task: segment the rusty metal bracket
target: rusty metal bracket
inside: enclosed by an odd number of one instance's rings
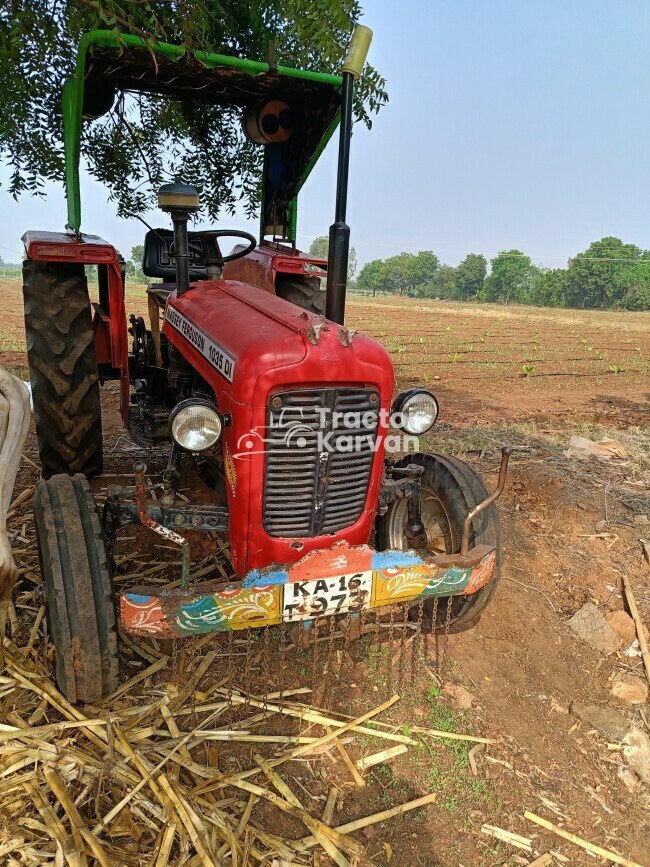
[[[420,494],[420,482],[424,469],[421,465],[411,464],[405,467],[395,467],[390,459],[386,459],[384,476],[381,481],[377,509],[377,515],[385,515],[389,506],[393,501],[404,498],[417,499],[417,505],[414,504],[414,511],[418,510]],[[409,522],[411,514],[409,509]]]
[[[181,548],[182,557],[181,586],[185,586],[190,573],[190,549],[189,542],[177,533],[155,521],[148,512],[147,503],[146,464],[138,461],[134,466],[134,472],[138,513],[141,523],[167,540],[172,542]]]
[[[461,555],[466,555],[469,548],[469,538],[470,530],[473,519],[487,508],[501,496],[505,487],[509,459],[512,452],[512,447],[508,446],[504,446],[501,451],[502,453],[498,482],[496,490],[484,500],[472,509],[467,515],[464,521],[462,534],[461,547],[460,551]]]

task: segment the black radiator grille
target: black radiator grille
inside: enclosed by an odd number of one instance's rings
[[[266,532],[273,537],[311,537],[335,532],[353,525],[362,514],[366,501],[374,454],[380,407],[379,395],[375,389],[342,387],[298,390],[276,394],[271,399],[267,408],[267,421],[263,521]]]

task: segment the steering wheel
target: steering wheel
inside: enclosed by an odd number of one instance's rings
[[[257,240],[252,234],[237,230],[225,230],[207,230],[194,233],[194,237],[203,240],[203,251],[199,259],[199,264],[209,267],[222,267],[225,263],[233,261],[246,256],[254,250],[257,244]],[[218,240],[224,237],[238,237],[248,241],[248,246],[244,249],[225,256],[221,252]]]

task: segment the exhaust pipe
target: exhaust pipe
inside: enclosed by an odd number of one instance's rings
[[[352,35],[347,56],[342,67],[341,121],[340,126],[335,219],[329,230],[329,242],[326,308],[326,317],[342,326],[344,321],[349,249],[350,229],[346,222],[347,197],[354,88],[354,81],[360,77],[372,39],[372,30],[362,25],[357,25]]]
[[[189,256],[187,223],[190,214],[196,212],[199,208],[199,194],[195,188],[180,182],[176,182],[162,185],[158,192],[158,206],[165,212],[169,213],[173,222],[174,240],[173,257],[175,261],[177,293],[178,298],[189,289]]]

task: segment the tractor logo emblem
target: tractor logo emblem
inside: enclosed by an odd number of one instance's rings
[[[225,446],[225,472],[233,497],[236,497],[237,475],[235,464],[227,443]]]

